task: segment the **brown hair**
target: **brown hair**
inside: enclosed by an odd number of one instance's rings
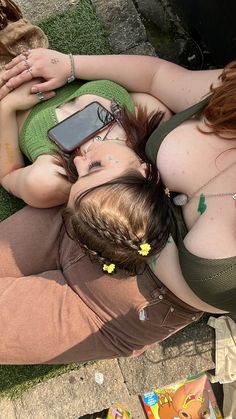
[[[203,112],[205,119],[206,125],[210,128],[211,132],[223,138],[229,138],[228,135],[232,136],[236,139],[236,61],[233,61],[225,67],[222,73],[219,77],[221,84],[217,87],[211,86],[210,90],[212,94],[210,98],[209,103]]]
[[[147,108],[138,105],[136,113],[131,113],[125,108],[121,108],[120,118],[118,122],[121,124],[126,134],[126,145],[132,149],[142,160],[149,163],[149,162],[145,154],[145,146],[148,139],[151,134],[154,130],[160,123],[164,115],[162,111],[147,113]],[[65,177],[72,183],[76,181],[78,177],[76,169],[73,162],[75,156],[77,152],[67,155],[61,152],[57,152],[54,156],[58,165],[63,166],[66,172],[66,176],[59,174]]]
[[[168,201],[161,180],[157,181],[157,171],[153,166],[147,179],[139,172],[134,170],[125,173],[121,176],[103,184],[92,188],[77,198],[73,208],[66,208],[63,213],[63,218],[67,232],[71,238],[79,243],[85,252],[94,261],[98,261],[101,265],[114,263],[118,267],[124,269],[130,273],[141,273],[145,266],[147,258],[139,254],[141,244],[148,243],[151,247],[148,256],[159,253],[165,245],[169,236],[170,219]]]
[[[147,243],[151,246],[148,256],[154,255],[162,250],[168,240],[170,229],[170,218],[168,200],[166,195],[156,167],[150,163],[145,155],[145,145],[148,138],[159,123],[163,116],[161,112],[152,113],[148,115],[146,110],[139,107],[136,116],[123,109],[120,121],[126,133],[127,139],[127,146],[133,149],[140,158],[148,164],[148,173],[146,178],[137,170],[126,171],[123,175],[88,190],[77,198],[73,208],[66,208],[63,213],[63,218],[68,235],[80,244],[86,254],[94,261],[98,261],[101,265],[114,263],[117,267],[125,270],[129,273],[139,273],[144,269],[148,258],[139,253],[140,245]]]

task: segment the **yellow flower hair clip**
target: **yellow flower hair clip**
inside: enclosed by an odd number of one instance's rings
[[[147,256],[149,253],[151,249],[151,246],[147,243],[142,244],[140,246],[140,250],[138,250],[138,253],[143,256]]]
[[[111,263],[110,265],[104,264],[103,267],[103,271],[104,271],[110,274],[114,272],[115,268],[115,264]]]

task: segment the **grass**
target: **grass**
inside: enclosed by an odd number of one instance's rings
[[[103,54],[111,52],[109,48],[105,31],[101,24],[97,18],[94,10],[89,0],[80,0],[76,5],[72,7],[66,12],[57,14],[37,24],[39,25],[48,36],[50,47],[66,53],[95,54]],[[70,365],[42,365],[0,366],[0,397],[4,397],[15,398],[20,396],[26,389],[38,383],[61,374],[69,370],[80,368],[81,364],[72,364]],[[20,200],[9,195],[4,189],[0,187],[0,222],[23,207],[24,203]]]
[[[38,24],[48,36],[50,47],[66,53],[70,52],[76,54],[76,53],[85,54],[103,54],[111,52],[107,40],[106,33],[100,22],[96,16],[95,12],[89,0],[80,0],[77,5],[71,8],[65,13],[58,14]]]
[[[39,383],[58,376],[62,374],[72,370],[81,368],[82,364],[72,364],[68,365],[20,365],[16,366],[8,365],[10,366],[0,365],[0,396],[1,398],[5,397],[13,400],[20,397],[23,392]]]

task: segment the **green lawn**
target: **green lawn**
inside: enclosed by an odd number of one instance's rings
[[[70,8],[67,12],[58,14],[37,24],[42,28],[49,38],[50,48],[59,50],[66,53],[97,54],[103,54],[111,52],[109,48],[105,31],[101,24],[98,20],[89,0],[80,0],[76,5]],[[18,397],[24,390],[33,385],[44,380],[63,373],[71,369],[80,368],[79,364],[74,364],[69,366],[53,365],[55,366],[46,365],[24,366],[0,366],[0,396],[7,396],[13,398]],[[4,190],[0,186],[0,222],[24,206],[22,201],[11,196]]]

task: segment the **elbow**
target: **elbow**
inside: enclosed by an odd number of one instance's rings
[[[0,171],[0,184],[6,189],[7,189],[4,185],[5,182],[7,182],[7,179],[9,175],[17,170],[22,168],[24,167],[23,165],[19,163],[20,164],[14,164],[10,166],[4,170]]]
[[[70,186],[69,182],[65,182],[60,176],[54,175],[49,171],[40,169],[35,165],[30,165],[16,172],[14,171],[7,174],[1,179],[1,184],[8,192],[21,199],[27,204],[33,207],[42,208],[48,208],[63,204],[67,202],[71,184]]]
[[[61,190],[60,186],[60,182],[55,181],[55,178],[51,179],[46,179],[42,176],[38,177],[36,173],[36,177],[32,172],[31,174],[27,179],[24,186],[24,190],[22,191],[21,198],[29,205],[33,207],[40,208],[50,208],[59,205],[63,204],[67,202],[68,196]]]

